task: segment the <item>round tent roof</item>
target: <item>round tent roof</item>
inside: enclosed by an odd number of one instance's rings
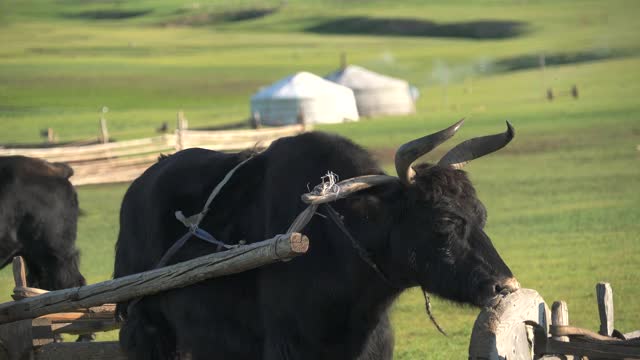
[[[261,89],[251,97],[251,104],[252,114],[259,114],[261,123],[276,125],[296,123],[301,114],[305,121],[313,123],[333,123],[359,119],[353,91],[347,87],[331,82],[309,72],[298,72]]]
[[[251,99],[280,98],[311,98],[316,96],[329,94],[332,92],[344,92],[350,89],[345,89],[345,87],[335,83],[326,80],[318,76],[308,72],[299,72],[282,79],[269,86],[263,88],[253,95]]]
[[[325,77],[326,79],[347,87],[353,90],[355,96],[359,114],[363,116],[392,115],[401,115],[415,113],[415,107],[413,94],[408,82],[404,80],[382,75],[355,65],[349,65],[330,74]]]
[[[407,81],[380,74],[355,65],[348,65],[347,67],[338,70],[326,76],[326,79],[353,89],[387,88],[400,87],[405,88],[409,85]]]

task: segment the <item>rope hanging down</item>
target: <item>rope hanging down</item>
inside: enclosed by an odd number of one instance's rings
[[[446,332],[443,329],[438,323],[432,313],[432,311],[430,297],[427,291],[423,288],[422,291],[424,296],[425,302],[425,309],[430,319],[436,328],[442,335],[447,336],[448,336]]]
[[[324,203],[329,216],[343,233],[347,236],[360,257],[363,261],[369,265],[384,282],[392,286],[394,285],[390,281],[371,258],[370,254],[356,241],[345,226],[336,210],[331,207],[328,203]],[[306,194],[308,199],[308,195],[324,197],[330,197],[335,200],[339,198],[341,187],[338,175],[330,171],[325,176],[321,177],[321,183],[316,185],[310,193]],[[439,332],[445,336],[448,336],[436,320],[432,312],[430,297],[427,291],[423,288],[422,290],[425,301],[425,309],[429,318]],[[304,214],[310,220],[318,205],[311,203],[303,213],[298,216],[297,220]],[[306,214],[309,211],[311,215]]]

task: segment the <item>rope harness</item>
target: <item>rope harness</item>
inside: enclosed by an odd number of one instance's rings
[[[221,181],[213,190],[205,203],[204,207],[200,212],[189,217],[185,217],[181,211],[175,211],[175,217],[187,227],[188,231],[171,246],[160,259],[153,269],[157,269],[165,266],[168,262],[186,243],[193,235],[200,239],[218,246],[218,252],[221,248],[230,249],[238,246],[236,245],[228,245],[216,239],[209,233],[199,227],[200,222],[202,221],[210,209],[210,205],[213,200],[220,192],[224,186],[239,168],[252,158],[249,157],[232,168]],[[131,309],[144,297],[139,297],[131,300],[127,307],[127,312],[131,312]]]
[[[169,248],[158,263],[155,268],[163,267],[177,251],[193,236],[205,241],[226,249],[234,248],[239,245],[228,245],[218,240],[212,235],[199,227],[200,223],[210,210],[210,205],[213,200],[219,193],[235,172],[239,168],[252,158],[248,158],[237,165],[232,169],[214,189],[207,200],[202,211],[186,218],[181,211],[175,211],[175,217],[189,229],[184,235]],[[396,287],[380,269],[376,264],[367,250],[359,244],[355,238],[350,234],[343,221],[340,214],[327,203],[322,204],[326,211],[328,216],[350,241],[360,258],[373,269],[376,273],[384,282],[392,287]],[[340,187],[337,182],[338,176],[331,172],[322,177],[322,182],[313,189],[312,194],[325,196],[331,194],[337,195],[340,191]],[[286,233],[301,231],[310,220],[310,216],[306,221],[300,222],[295,226],[290,227]],[[311,212],[311,217],[317,213],[317,205],[310,204],[306,210],[297,217],[299,217],[307,212]]]
[[[356,251],[360,258],[371,267],[382,280],[388,285],[394,288],[397,288],[388,278],[381,270],[373,260],[371,256],[368,251],[359,244],[356,240],[350,233],[346,227],[341,217],[337,211],[327,203],[323,205],[326,210],[329,217],[350,241],[352,246]]]
[[[216,186],[213,190],[199,213],[186,217],[182,211],[175,211],[175,217],[189,230],[168,249],[153,269],[162,267],[181,249],[192,236],[218,246],[218,250],[235,248],[243,245],[230,245],[218,240],[212,235],[198,226],[209,212],[211,203],[237,170],[253,157],[249,157],[232,168]],[[378,276],[384,283],[393,288],[398,289],[382,271],[372,258],[371,254],[353,237],[345,225],[341,215],[327,202],[322,204],[329,218],[335,223],[337,227],[350,241],[352,246],[358,255]],[[336,201],[341,190],[338,180],[338,176],[332,172],[329,172],[321,178],[322,182],[307,195],[326,196],[332,195]],[[288,229],[286,233],[300,232],[308,223],[315,214],[321,215],[318,211],[318,205],[308,201],[308,207],[299,214]],[[443,335],[448,336],[439,325],[432,314],[429,294],[422,288],[425,299],[426,311],[430,319],[436,327]],[[142,299],[142,297],[131,300],[128,306],[128,311]]]

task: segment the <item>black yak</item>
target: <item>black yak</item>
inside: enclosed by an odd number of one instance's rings
[[[466,162],[505,146],[515,135],[510,125],[505,133],[472,139],[455,147],[436,164],[412,165],[414,161],[453,135],[463,123],[459,122],[448,128],[403,145],[396,153],[397,177],[386,176],[383,181],[330,204],[341,220],[327,207],[321,207],[303,231],[310,239],[310,252],[292,260],[144,298],[139,301],[118,304],[118,312],[125,320],[120,333],[120,343],[129,356],[136,359],[165,359],[178,358],[205,359],[386,359],[392,356],[393,338],[387,314],[390,305],[404,289],[419,286],[427,291],[458,302],[479,305],[501,293],[515,291],[519,285],[483,230],[486,212],[465,172],[459,170]],[[228,154],[201,149],[188,149],[162,159],[132,183],[123,200],[116,253],[114,278],[153,269],[173,243],[185,233],[185,227],[173,217],[177,210],[190,214],[197,214],[212,190],[232,168],[246,159],[215,199],[200,226],[219,240],[229,244],[259,241],[287,231],[291,221],[307,206],[299,198],[329,170],[345,178],[385,174],[368,152],[343,137],[316,132],[276,140],[265,151]],[[218,251],[218,246],[193,238],[173,256],[172,263]],[[362,251],[355,250],[353,240]]]
[[[78,202],[75,190],[68,178],[74,173],[70,166],[62,163],[52,163],[39,159],[21,156],[0,157],[0,266],[4,267],[16,256],[21,255],[25,260],[28,272],[28,286],[51,290],[55,290],[85,285],[85,280],[78,268],[79,255],[75,245],[78,213]]]

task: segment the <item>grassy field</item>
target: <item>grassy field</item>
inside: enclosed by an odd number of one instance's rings
[[[177,110],[184,110],[192,127],[229,124],[245,119],[249,112],[248,97],[260,87],[300,69],[325,74],[335,69],[341,51],[347,52],[350,61],[384,73],[404,77],[421,89],[417,114],[405,117],[384,117],[319,129],[340,133],[372,149],[387,166],[396,146],[416,135],[437,130],[464,116],[468,121],[452,143],[474,136],[501,131],[507,118],[515,125],[517,137],[507,149],[467,166],[489,213],[487,232],[524,287],[535,288],[549,302],[560,299],[568,301],[571,324],[597,329],[597,311],[594,287],[597,281],[611,281],[616,299],[616,326],[624,332],[640,329],[640,275],[640,152],[635,148],[640,142],[640,42],[639,3],[635,1],[464,1],[354,2],[290,0],[284,5],[274,1],[239,1],[232,6],[220,1],[181,3],[174,0],[126,2],[20,1],[0,0],[0,143],[40,142],[39,130],[52,126],[63,142],[96,137],[100,109],[106,105],[110,131],[116,139],[147,137],[164,121],[174,124]],[[408,291],[393,307],[397,359],[464,359],[477,309],[454,305],[436,298],[433,313],[450,336],[440,336],[424,314],[424,303],[418,291]],[[78,244],[82,252],[82,270],[90,283],[108,279],[111,275],[119,205],[127,184],[79,187],[80,204],[87,214],[80,219]],[[523,22],[524,33],[510,38],[489,38],[421,36],[373,36],[339,28],[344,33],[322,34],[308,30],[339,17],[412,18],[446,24],[483,20]],[[11,287],[10,271],[0,271],[0,299],[8,300]],[[227,20],[249,11],[273,11],[268,16],[242,21]],[[535,66],[540,53],[550,60],[544,72]],[[550,86],[558,95],[552,103],[543,97]],[[581,97],[573,100],[568,89],[577,84]],[[113,339],[118,335],[111,333],[100,337]]]

